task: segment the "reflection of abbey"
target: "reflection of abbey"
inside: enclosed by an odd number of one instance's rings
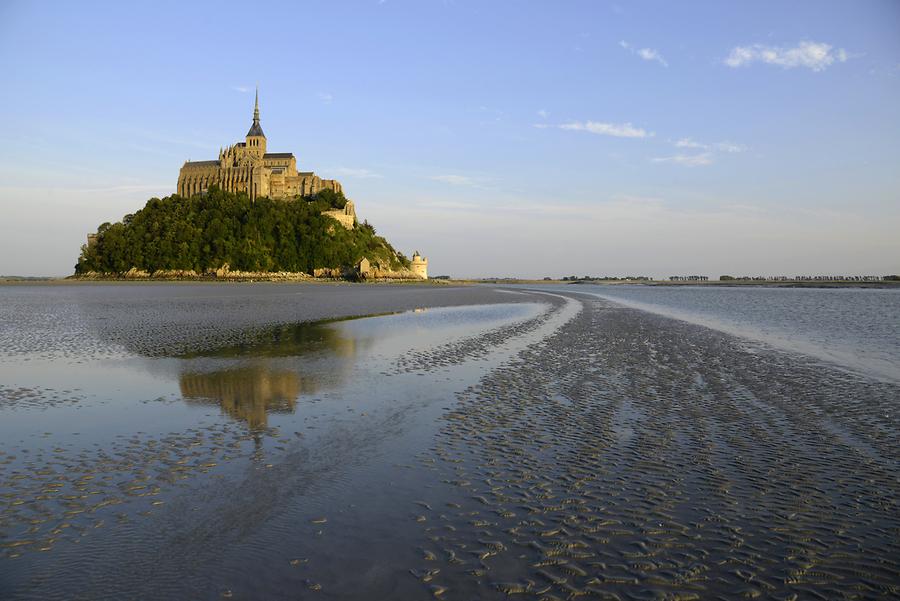
[[[276,199],[291,199],[300,196],[311,196],[325,189],[342,192],[342,185],[337,180],[323,180],[312,172],[298,172],[296,157],[291,153],[267,153],[267,141],[260,124],[257,92],[252,125],[244,141],[220,150],[218,159],[209,161],[186,161],[180,171],[177,186],[177,194],[187,197],[205,192],[214,185],[225,191],[247,193],[252,201],[261,196]],[[344,209],[329,211],[328,215],[336,219],[350,229],[355,225],[356,217],[353,203],[349,201]]]

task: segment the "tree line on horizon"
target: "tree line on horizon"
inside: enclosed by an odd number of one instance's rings
[[[233,270],[267,272],[283,271],[312,273],[317,268],[351,268],[364,257],[386,269],[396,270],[409,267],[409,260],[396,250],[365,221],[350,231],[322,212],[345,207],[347,200],[342,193],[324,189],[314,196],[289,201],[258,198],[252,202],[245,193],[232,193],[213,187],[207,193],[186,198],[175,195],[163,198],[151,198],[141,210],[127,215],[120,222],[100,224],[94,243],[84,246],[75,268],[76,275],[90,272],[122,273],[134,268],[151,272],[159,270],[192,270],[201,273],[227,265]]]

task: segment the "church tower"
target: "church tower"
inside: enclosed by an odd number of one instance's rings
[[[246,149],[248,153],[261,159],[266,152],[266,137],[260,125],[260,121],[258,99],[258,89],[257,87],[254,112],[252,125],[246,136]]]

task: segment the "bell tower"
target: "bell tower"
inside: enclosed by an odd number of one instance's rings
[[[260,125],[260,121],[258,99],[258,89],[257,87],[254,112],[252,125],[246,137],[246,147],[247,153],[261,159],[266,152],[266,137]]]

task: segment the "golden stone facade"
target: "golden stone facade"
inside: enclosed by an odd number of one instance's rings
[[[314,172],[298,172],[296,159],[292,153],[268,153],[266,139],[260,124],[257,92],[252,125],[244,141],[221,149],[217,160],[205,161],[186,161],[180,170],[177,186],[177,195],[188,197],[202,193],[214,185],[228,192],[244,192],[253,200],[260,196],[276,199],[290,199],[299,196],[311,196],[324,189],[342,192],[341,184],[335,180],[320,179]],[[352,204],[348,202],[352,216],[355,221]]]
[[[423,279],[428,279],[427,271],[428,265],[428,259],[420,255],[418,251],[415,251],[412,257],[411,264],[411,271],[417,276]]]

